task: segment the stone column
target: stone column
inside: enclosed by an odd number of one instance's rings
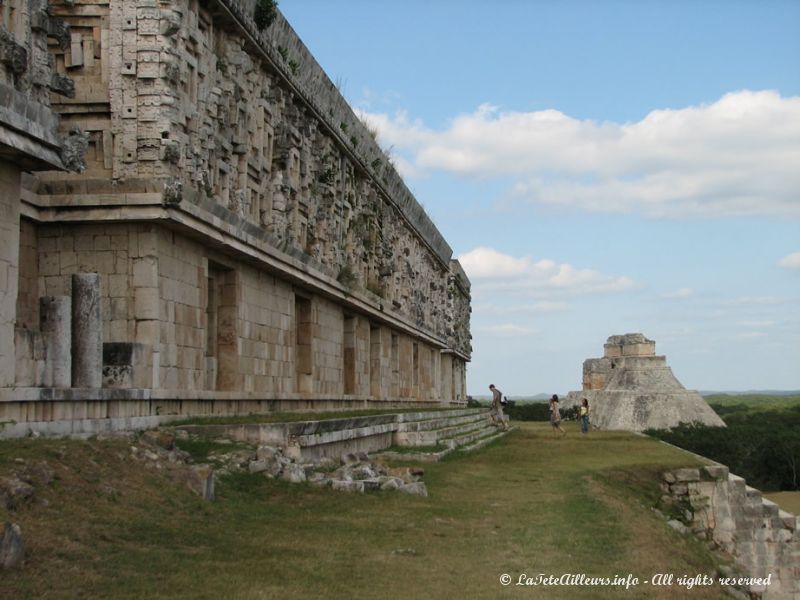
[[[44,339],[46,353],[45,372],[44,379],[42,383],[45,387],[71,387],[72,377],[71,337],[72,302],[70,296],[46,296],[40,298],[40,329]]]
[[[100,275],[96,273],[72,274],[72,387],[91,388],[99,388],[102,384],[102,323],[100,293]]]

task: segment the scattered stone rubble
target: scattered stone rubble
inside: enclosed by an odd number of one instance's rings
[[[6,522],[0,532],[0,570],[11,569],[21,566],[24,558],[25,546],[20,527],[16,523]]]
[[[255,454],[239,451],[209,457],[216,461],[223,461],[224,465],[218,472],[245,471],[252,473],[260,473],[271,479],[281,479],[294,483],[308,482],[319,487],[329,487],[337,491],[356,492],[361,493],[378,490],[389,491],[397,491],[414,495],[427,496],[426,486],[421,480],[424,473],[424,469],[408,467],[389,468],[379,462],[371,460],[369,456],[363,452],[345,454],[338,460],[327,457],[311,462],[298,462],[285,455],[282,448],[264,445],[257,447]]]
[[[129,447],[131,455],[134,459],[144,462],[145,466],[168,471],[173,480],[182,483],[205,500],[213,501],[215,497],[216,474],[211,466],[207,464],[191,464],[192,458],[189,453],[181,450],[175,444],[175,434],[169,431],[157,429],[145,431],[137,438],[131,437],[135,443]]]
[[[213,464],[189,465],[188,475],[185,466],[192,460],[189,454],[176,447],[176,433],[179,439],[189,439],[189,434],[181,431],[174,433],[167,430],[151,430],[143,433],[130,448],[133,457],[157,469],[172,469],[178,477],[183,475],[189,488],[208,500],[213,500],[216,477],[230,473],[259,473],[270,479],[281,479],[293,483],[307,482],[320,487],[329,487],[335,490],[361,493],[374,490],[397,491],[414,495],[427,496],[427,488],[422,480],[424,469],[412,467],[389,468],[379,461],[373,460],[364,452],[343,454],[340,459],[325,457],[312,461],[301,462],[286,455],[281,447],[259,445],[255,451],[234,446],[228,451],[218,451],[208,454],[208,461]],[[224,438],[213,440],[221,444],[227,444],[231,441]]]
[[[30,462],[23,459],[15,459],[18,466],[9,476],[0,477],[0,507],[10,512],[14,512],[23,506],[35,500],[36,486],[47,486],[52,484],[56,477],[53,469],[44,461]],[[23,563],[25,552],[25,544],[21,528],[18,524],[11,522],[5,522],[0,529],[0,571],[20,567]]]

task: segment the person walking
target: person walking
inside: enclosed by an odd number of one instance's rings
[[[579,408],[579,413],[581,428],[581,433],[586,435],[589,431],[589,415],[590,411],[588,399],[583,397],[581,405]]]
[[[554,393],[550,401],[550,421],[553,429],[553,433],[560,432],[562,437],[566,435],[566,431],[561,426],[561,417],[559,407],[559,400],[557,395]]]
[[[500,427],[504,430],[508,429],[507,419],[503,413],[502,406],[502,392],[493,385],[495,384],[490,384],[489,389],[492,392],[493,396],[490,414],[491,419],[495,425]]]

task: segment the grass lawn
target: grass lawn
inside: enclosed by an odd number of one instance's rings
[[[600,432],[582,438],[570,422],[566,439],[552,438],[547,423],[523,423],[509,436],[471,455],[455,454],[440,463],[424,465],[429,498],[387,492],[356,495],[268,480],[259,475],[231,475],[218,482],[216,503],[206,503],[128,457],[127,446],[119,442],[34,440],[0,442],[0,478],[13,470],[16,458],[46,459],[59,475],[54,485],[37,491],[37,499],[11,515],[0,513],[0,520],[11,518],[21,526],[28,546],[27,564],[21,571],[2,573],[1,598],[206,598],[210,599],[403,598],[727,598],[719,587],[684,589],[677,586],[660,588],[642,584],[632,588],[528,587],[499,584],[501,574],[510,574],[514,583],[522,575],[577,573],[603,577],[632,575],[644,580],[657,573],[691,575],[713,572],[713,563],[699,542],[679,536],[648,508],[658,496],[657,475],[663,468],[695,464],[691,457],[656,441],[631,434]]]
[[[785,491],[783,492],[779,492],[765,493],[764,496],[779,505],[781,509],[796,515],[800,515],[800,491]]]
[[[766,410],[777,410],[791,408],[800,405],[800,395],[791,395],[781,396],[757,394],[743,394],[739,395],[717,394],[707,396],[704,398],[709,404],[721,407],[729,412],[733,409],[757,411]]]

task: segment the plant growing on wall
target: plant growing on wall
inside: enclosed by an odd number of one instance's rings
[[[277,6],[278,4],[276,0],[256,0],[253,17],[256,25],[262,31],[268,28],[273,22],[277,16]]]
[[[330,166],[326,166],[319,176],[319,181],[325,185],[333,185],[335,181],[335,173],[334,169]]]
[[[341,268],[337,276],[337,280],[347,289],[351,289],[354,288],[358,281],[358,277],[354,272],[349,264],[344,264]]]

